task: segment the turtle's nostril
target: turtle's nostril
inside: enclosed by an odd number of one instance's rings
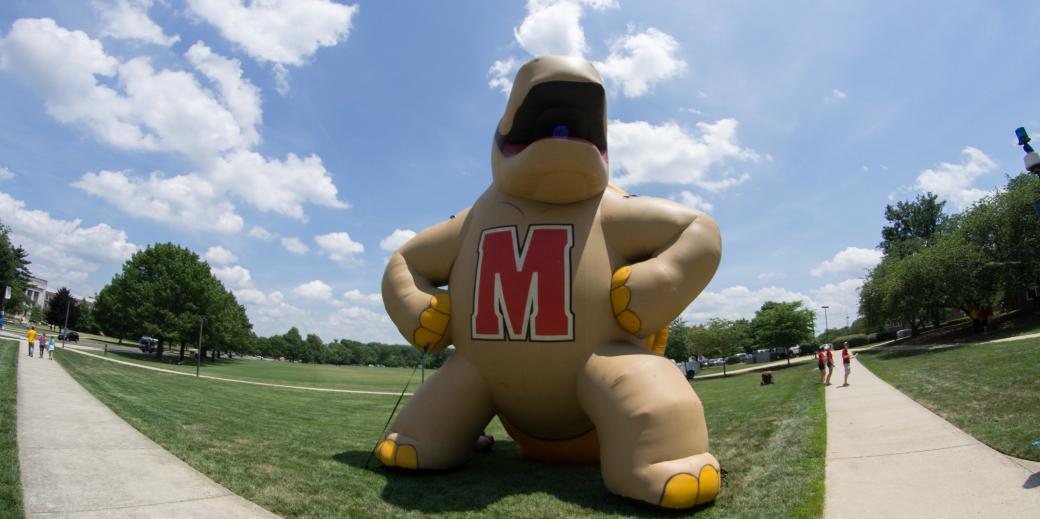
[[[570,131],[567,125],[560,124],[554,127],[552,131],[552,136],[557,138],[568,137],[570,133]]]

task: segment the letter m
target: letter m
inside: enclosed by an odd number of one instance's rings
[[[530,225],[522,250],[519,246],[516,227],[502,227],[483,230],[478,247],[478,259],[472,319],[472,338],[497,340],[568,341],[574,339],[574,321],[571,309],[571,264],[570,255],[573,244],[573,228],[569,225]]]

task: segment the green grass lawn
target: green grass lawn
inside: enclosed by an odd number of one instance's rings
[[[222,359],[215,362],[204,362],[200,373],[204,375],[249,381],[298,386],[340,389],[400,392],[413,368],[372,368],[360,366],[341,366],[322,364],[309,364],[247,359]],[[152,355],[108,351],[108,357],[129,362],[194,374],[196,369],[193,359],[186,359],[187,364],[179,365],[172,362],[176,359],[167,357],[160,361]],[[103,351],[79,350],[98,356],[104,355]],[[426,370],[426,376],[431,376],[434,370]],[[417,372],[416,381],[421,376]]]
[[[66,351],[57,351],[57,359],[74,378],[129,423],[217,482],[279,515],[295,517],[416,517],[427,514],[456,517],[581,517],[677,515],[609,494],[602,484],[598,466],[549,465],[523,460],[496,419],[487,430],[499,439],[494,452],[479,454],[461,469],[431,474],[406,474],[364,464],[397,397],[389,396],[337,394],[273,388],[175,376],[124,366]],[[715,505],[697,511],[697,517],[818,517],[822,514],[826,425],[823,394],[811,370],[796,368],[777,372],[778,384],[761,388],[755,375],[694,382],[706,408],[712,446],[725,472],[723,490]],[[384,368],[359,368],[351,373],[386,373],[398,390],[409,372]],[[289,370],[297,367],[270,363]]]
[[[861,353],[858,358],[873,372],[929,409],[993,448],[1016,457],[1040,461],[1040,449],[1030,446],[1040,435],[1040,340],[1028,339],[1000,344],[976,344],[938,350],[878,351]]]
[[[22,517],[22,506],[19,461],[18,460],[16,411],[17,393],[17,378],[16,374],[19,351],[19,342],[8,339],[0,339],[0,517]]]

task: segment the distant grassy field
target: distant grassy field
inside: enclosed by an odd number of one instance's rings
[[[19,461],[18,463],[16,410],[17,394],[17,379],[16,374],[19,351],[19,342],[8,339],[0,339],[0,517],[22,517],[22,506]]]
[[[861,353],[858,358],[874,373],[923,405],[993,448],[1016,457],[1040,461],[1040,450],[1029,445],[1040,436],[1040,339],[1029,339],[999,344],[976,344],[937,350],[879,351]]]
[[[478,454],[465,468],[436,474],[406,474],[382,469],[376,461],[366,470],[365,463],[396,397],[321,393],[177,377],[116,364],[62,350],[57,358],[73,377],[124,419],[182,459],[225,486],[277,514],[289,517],[418,517],[424,515],[460,517],[549,517],[676,516],[611,494],[603,487],[597,466],[561,466],[536,463],[522,459],[496,419],[487,430],[499,439],[494,453]],[[754,375],[693,383],[706,406],[713,451],[719,458],[726,474],[722,493],[715,504],[698,511],[696,517],[818,517],[822,514],[826,425],[822,391],[809,369],[779,370],[777,385],[760,387]],[[357,367],[352,373],[385,373],[399,390],[408,374],[401,370]]]
[[[215,363],[205,362],[201,369],[201,374],[249,381],[298,386],[341,389],[400,392],[413,368],[373,368],[358,366],[344,366],[296,363],[246,359],[220,360]],[[194,364],[177,365],[168,361],[160,362],[150,355],[109,351],[108,357],[144,365],[194,374],[196,369]],[[80,350],[95,355],[103,355],[102,351]],[[426,370],[426,376],[431,376],[434,370]],[[421,376],[416,372],[416,384]]]

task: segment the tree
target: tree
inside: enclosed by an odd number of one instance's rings
[[[48,304],[45,317],[46,321],[52,325],[60,327],[65,326],[67,314],[67,327],[70,329],[77,329],[80,319],[80,306],[77,300],[71,296],[70,290],[66,287],[61,287],[51,299]]]
[[[913,202],[901,201],[894,206],[887,205],[885,211],[885,219],[890,223],[883,227],[881,233],[883,238],[879,246],[887,255],[891,251],[901,256],[906,254],[908,250],[927,244],[938,231],[946,220],[943,210],[946,201],[939,201],[937,195],[930,193],[919,195]]]
[[[811,340],[814,317],[812,310],[802,307],[802,301],[788,302],[774,302],[770,301],[763,304],[760,310],[756,313],[751,325],[755,340],[758,344],[768,347],[783,347],[788,348]]]
[[[684,362],[690,357],[694,355],[693,349],[689,339],[690,331],[686,324],[681,318],[677,318],[670,323],[665,356],[673,361]]]
[[[170,243],[152,245],[136,253],[124,264],[122,269],[98,295],[98,322],[106,334],[122,337],[129,333],[153,336],[160,342],[155,355],[160,358],[167,342],[174,341],[181,345],[180,356],[183,361],[185,345],[197,342],[200,322],[205,318],[204,343],[206,348],[218,351],[231,347],[236,340],[251,339],[251,327],[243,308],[212,274],[208,266],[192,251]]]
[[[10,240],[8,227],[0,223],[0,293],[7,287],[11,287],[11,297],[4,300],[3,309],[4,313],[16,313],[24,310],[29,302],[24,290],[28,287],[32,275],[29,269],[30,263],[25,250],[21,246],[15,247]]]

